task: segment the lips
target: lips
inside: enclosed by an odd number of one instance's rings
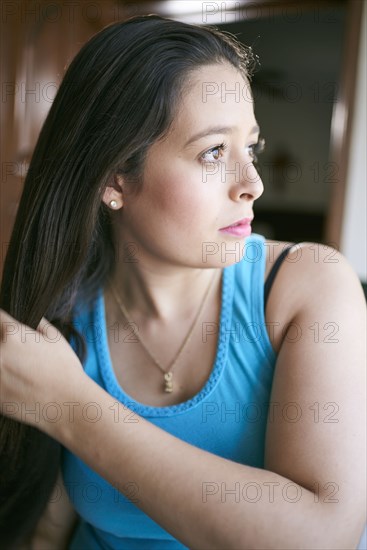
[[[251,226],[251,222],[254,217],[245,218],[233,223],[229,226],[220,229],[219,231],[226,234],[236,238],[244,238],[250,236],[252,231]]]
[[[235,222],[228,226],[221,228],[220,230],[232,229],[234,227],[241,227],[248,226],[250,225],[252,220],[253,220],[253,217],[247,217],[249,218],[244,218],[236,222]]]

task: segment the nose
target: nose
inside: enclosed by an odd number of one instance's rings
[[[236,171],[236,177],[232,182],[230,189],[230,198],[235,201],[241,200],[254,201],[258,199],[262,194],[264,190],[263,183],[259,174],[252,161],[248,161],[246,162],[238,163],[238,167]]]

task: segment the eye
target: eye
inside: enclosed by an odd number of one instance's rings
[[[265,147],[265,139],[261,137],[260,137],[257,143],[249,145],[247,148],[249,156],[250,156],[255,164],[258,160],[258,155],[262,153],[264,151]]]
[[[222,155],[219,153],[223,153],[227,148],[227,144],[223,142],[223,143],[212,148],[203,153],[200,157],[200,161],[204,163],[214,163],[218,162]],[[212,158],[207,159],[207,155],[212,155]]]

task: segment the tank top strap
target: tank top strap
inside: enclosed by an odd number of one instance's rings
[[[291,245],[285,248],[277,258],[269,273],[265,282],[264,289],[264,309],[265,309],[271,288],[275,279],[277,273],[280,267],[287,255],[289,251],[296,243],[292,243]]]

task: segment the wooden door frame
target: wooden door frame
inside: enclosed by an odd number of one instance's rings
[[[330,204],[324,230],[324,241],[340,250],[341,235],[347,188],[347,179],[350,156],[351,136],[352,130],[359,51],[363,11],[363,0],[347,0],[347,14],[343,52],[337,98],[333,111],[330,138],[330,160],[338,165],[338,177],[331,189]]]

